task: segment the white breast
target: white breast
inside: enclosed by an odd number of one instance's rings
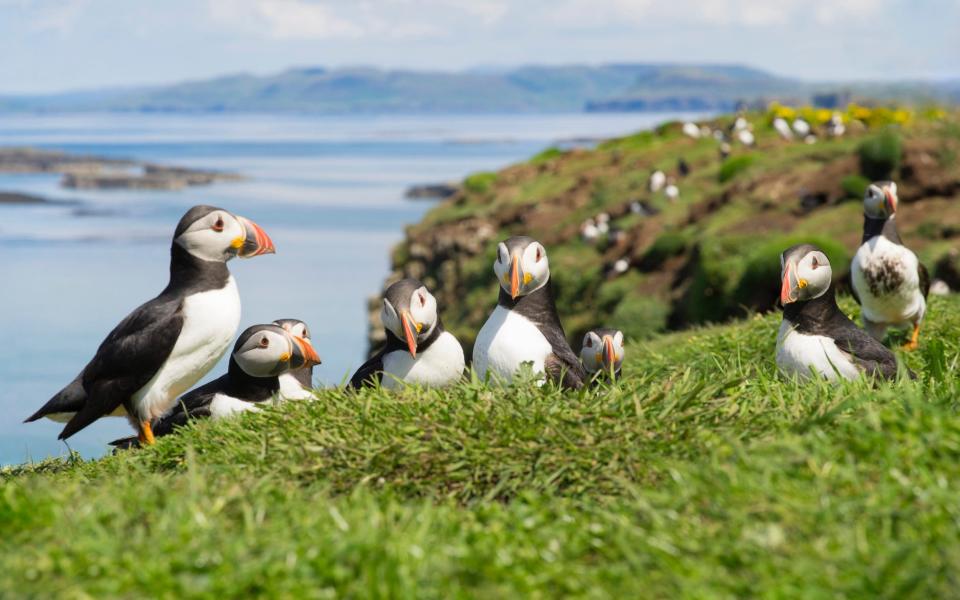
[[[407,351],[394,351],[384,355],[383,362],[384,371],[381,383],[384,388],[393,389],[404,383],[417,384],[426,386],[439,387],[454,383],[462,377],[465,365],[464,352],[458,340],[448,332],[443,332],[426,350],[418,353],[415,360]]]
[[[839,377],[850,379],[860,378],[862,371],[836,345],[834,340],[826,336],[802,334],[796,331],[793,324],[784,318],[779,331],[777,341],[776,362],[781,371],[789,376],[797,375],[807,380],[812,377],[811,369],[832,382]]]
[[[872,322],[893,325],[901,325],[922,319],[925,309],[925,301],[919,287],[918,260],[915,254],[906,247],[892,242],[882,236],[877,236],[860,246],[851,265],[852,283],[860,300],[864,318]],[[889,291],[878,289],[876,294],[871,289],[867,273],[887,273],[887,277],[893,277],[903,282],[897,288]]]
[[[278,377],[279,383],[279,395],[282,399],[291,400],[300,400],[312,398],[313,394],[308,390],[304,389],[303,385],[290,373],[284,373]]]
[[[180,334],[169,357],[152,379],[134,395],[133,400],[141,418],[151,419],[160,417],[172,407],[178,397],[196,384],[222,357],[228,348],[235,334],[240,321],[240,297],[232,275],[223,289],[193,294],[184,299],[182,308],[184,323]]]
[[[257,404],[226,395],[217,393],[213,398],[209,406],[212,419],[218,419],[227,417],[244,412],[259,410]]]
[[[512,379],[524,363],[530,363],[534,373],[543,373],[546,358],[552,353],[552,346],[535,324],[522,315],[498,305],[479,333],[474,347],[473,364],[478,376],[483,380],[489,372],[492,377],[507,381]]]

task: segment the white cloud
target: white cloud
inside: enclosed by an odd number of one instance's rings
[[[277,39],[321,39],[339,37],[356,37],[364,32],[358,25],[338,16],[327,4],[302,0],[208,0],[209,11],[212,18],[219,23],[244,29],[248,32],[258,32]]]

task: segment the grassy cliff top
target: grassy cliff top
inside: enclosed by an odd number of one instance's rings
[[[525,384],[503,391],[468,382],[445,391],[409,390],[403,393],[320,391],[314,402],[291,403],[227,421],[199,423],[146,449],[97,460],[61,459],[0,470],[0,597],[442,597],[591,596],[645,597],[950,596],[957,588],[960,479],[960,421],[956,372],[960,351],[960,300],[934,297],[919,351],[901,357],[920,378],[876,385],[865,382],[799,384],[777,378],[773,358],[778,315],[755,316],[738,323],[671,334],[629,345],[624,381],[617,388],[566,394]]]
[[[492,271],[497,241],[513,235],[531,235],[546,244],[560,312],[570,339],[579,340],[587,329],[602,325],[622,328],[632,339],[709,322],[719,322],[771,307],[779,289],[779,252],[798,241],[812,241],[826,250],[841,281],[862,236],[862,193],[871,179],[893,178],[898,182],[901,203],[896,220],[905,243],[917,252],[933,274],[960,289],[955,251],[960,227],[960,115],[931,110],[917,111],[851,106],[842,114],[846,130],[841,137],[826,136],[825,123],[834,115],[829,111],[773,106],[768,113],[747,113],[757,142],[752,148],[733,141],[730,158],[721,161],[718,142],[711,136],[693,139],[683,134],[680,122],[603,143],[593,150],[550,148],[528,161],[493,173],[477,173],[465,179],[460,193],[431,210],[394,251],[394,277],[411,276],[422,279],[436,294],[447,326],[470,348],[476,333],[496,303],[497,283]],[[782,140],[771,125],[776,116],[808,118],[817,136],[815,143]],[[658,168],[677,184],[681,196],[674,202],[647,189],[648,175]],[[606,213],[613,234],[590,244],[581,238],[581,225]],[[713,130],[728,130],[734,118],[728,115],[705,123]],[[681,177],[677,163],[683,158],[690,174]]]

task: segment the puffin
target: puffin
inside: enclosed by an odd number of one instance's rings
[[[621,330],[610,328],[596,328],[587,332],[583,339],[580,354],[580,359],[589,377],[596,381],[605,378],[615,380],[620,378],[622,364],[625,356],[624,347],[624,336]]]
[[[904,349],[911,350],[918,348],[919,331],[926,309],[926,300],[930,287],[930,278],[927,270],[912,251],[903,245],[897,231],[895,218],[898,205],[897,186],[893,181],[879,181],[868,186],[864,198],[864,222],[862,243],[851,262],[851,285],[854,297],[862,307],[862,317],[865,328],[875,339],[882,340],[888,327],[912,327],[912,334]]]
[[[151,423],[154,437],[169,435],[192,420],[205,418],[220,419],[244,412],[259,410],[259,405],[276,397],[283,399],[281,377],[309,369],[320,363],[320,359],[309,341],[274,323],[250,326],[240,335],[235,344],[226,374],[182,396],[174,406],[172,411]],[[113,441],[111,445],[123,448],[136,446],[144,441],[136,437],[129,437]]]
[[[301,368],[288,371],[279,376],[280,394],[284,399],[297,400],[313,398],[313,364]],[[312,339],[305,321],[297,319],[278,319],[272,322],[297,337],[312,344]]]
[[[441,387],[460,381],[466,364],[463,349],[458,339],[444,329],[438,310],[437,301],[424,284],[414,278],[405,278],[389,286],[384,292],[381,319],[386,331],[386,345],[355,372],[350,381],[350,387],[355,388],[378,384],[387,389],[395,389],[404,384],[417,384],[432,387]]]
[[[511,380],[525,363],[529,363],[534,373],[543,376],[567,389],[577,389],[583,386],[587,374],[568,343],[555,306],[555,298],[550,279],[549,261],[544,246],[533,238],[525,236],[516,236],[499,243],[493,268],[499,283],[499,295],[496,307],[479,332],[473,350],[473,366],[480,379],[492,377],[503,382]]]
[[[776,363],[783,374],[808,379],[816,374],[832,381],[839,379],[856,379],[866,375],[882,379],[894,379],[897,374],[897,361],[891,351],[853,323],[837,306],[831,266],[827,257],[818,247],[808,244],[800,244],[786,249],[781,256],[781,287],[780,298],[783,308],[783,319],[778,334],[776,348]]]
[[[169,411],[178,397],[198,382],[224,355],[239,325],[241,306],[236,282],[226,266],[233,257],[249,258],[276,252],[272,240],[255,222],[220,208],[200,204],[188,210],[178,223],[172,239],[169,282],[159,295],[134,310],[111,331],[81,373],[25,421],[30,422],[46,416],[69,418],[57,439],[66,439],[103,416],[125,415],[137,431],[139,440],[150,445],[153,441],[151,422]]]

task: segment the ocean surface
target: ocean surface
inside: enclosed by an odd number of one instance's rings
[[[368,297],[378,293],[389,266],[389,250],[401,239],[404,226],[418,221],[434,202],[403,198],[408,185],[459,179],[474,171],[495,169],[526,158],[555,143],[625,134],[684,114],[614,114],[387,116],[153,115],[132,114],[70,115],[0,115],[0,146],[27,146],[237,172],[247,179],[181,191],[70,190],[59,187],[59,175],[0,175],[0,191],[20,191],[77,204],[0,207],[0,465],[65,454],[68,447],[55,439],[62,425],[46,421],[26,425],[21,422],[82,369],[106,334],[135,307],[156,295],[167,284],[170,237],[180,216],[193,204],[215,204],[256,221],[276,243],[277,254],[229,263],[244,302],[241,328],[279,318],[298,317],[309,323],[323,364],[314,370],[317,385],[338,385],[365,359]],[[89,457],[104,454],[107,442],[131,431],[125,419],[101,419],[69,440],[70,447]],[[211,372],[207,380],[223,373],[223,363]]]

